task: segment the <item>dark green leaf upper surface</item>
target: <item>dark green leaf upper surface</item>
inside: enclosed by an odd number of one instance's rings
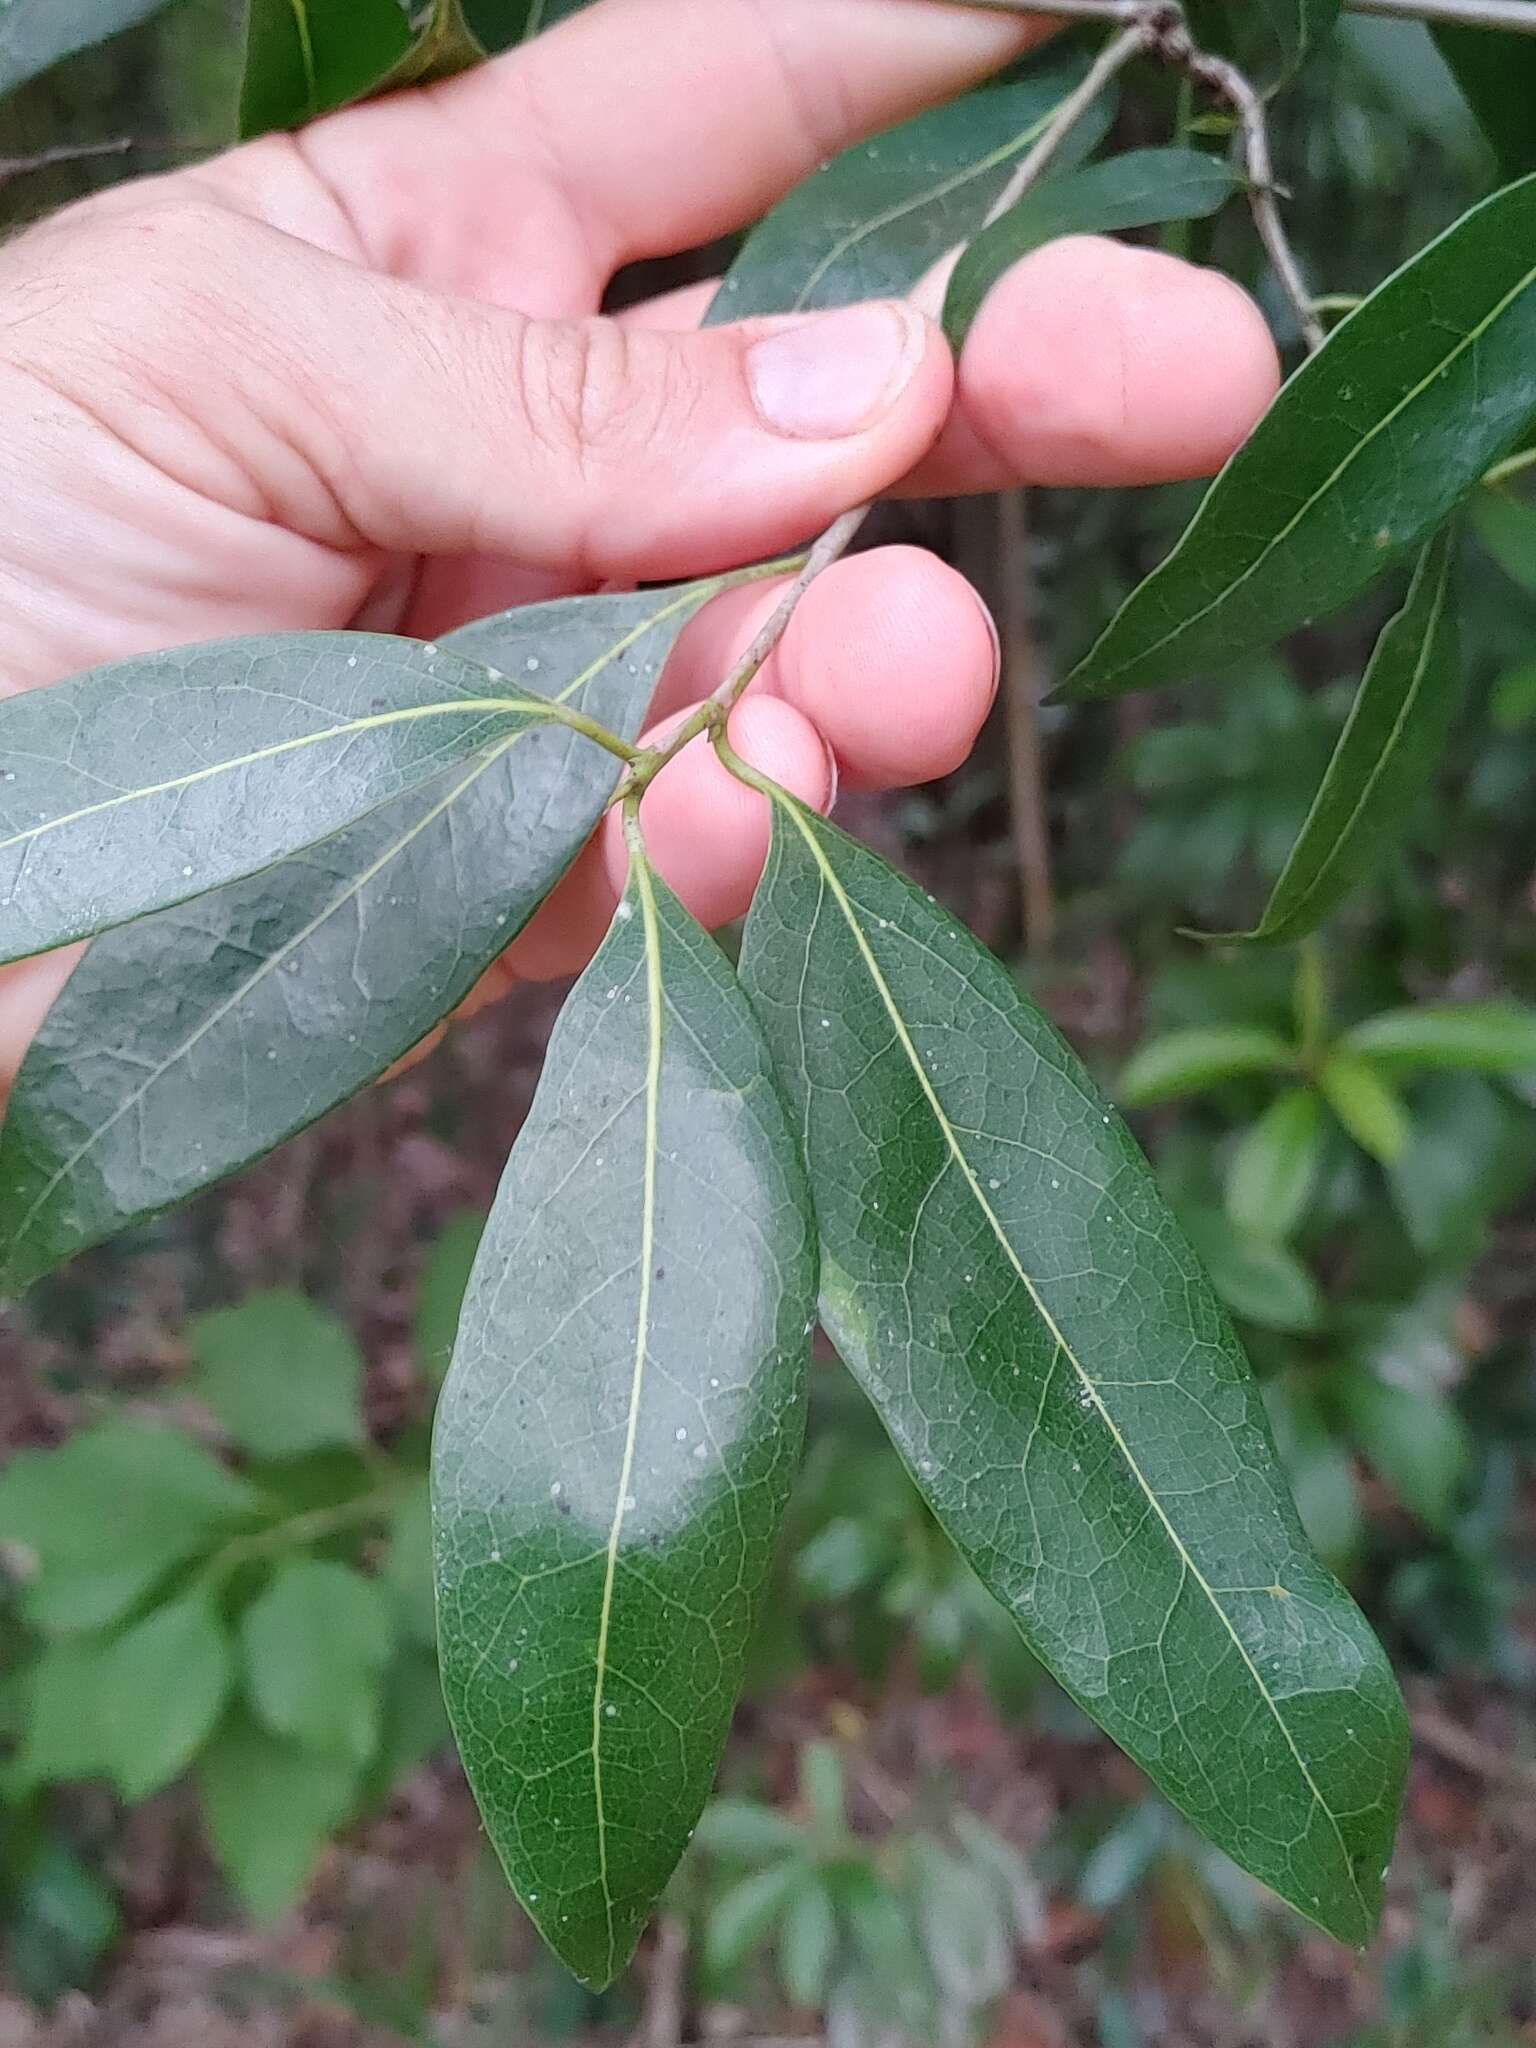
[[[968,245],[952,276],[945,301],[943,323],[952,348],[960,349],[988,293],[1014,263],[1035,248],[1062,236],[1125,230],[1214,215],[1241,183],[1229,163],[1188,147],[1132,151],[1042,183]]]
[[[550,1943],[583,1981],[605,1984],[623,1967],[697,1820],[720,1755],[802,1435],[805,1367],[816,1283],[808,1198],[760,1033],[722,954],[644,869],[637,870],[611,933],[556,1025],[541,1087],[486,1228],[437,1425],[434,1474],[440,1636],[445,1692],[470,1781],[512,1884]]]
[[[1513,179],[1536,170],[1536,36],[1491,33],[1485,28],[1441,25],[1433,29],[1435,40],[1493,148],[1504,176]]]
[[[405,9],[394,0],[250,0],[245,74],[241,91],[240,130],[247,137],[295,127],[366,94],[410,56],[414,42]]]
[[[317,844],[450,766],[548,718],[542,705],[477,662],[410,641],[347,632],[257,637],[137,658],[0,704],[0,963],[50,949],[261,870],[294,851]]]
[[[23,1287],[64,1258],[256,1159],[384,1073],[461,1001],[555,885],[597,822],[617,777],[613,757],[567,728],[527,727],[335,837],[252,878],[99,938],[64,990],[23,1062],[0,1134],[0,1293]],[[728,578],[666,591],[557,601],[475,623],[443,644],[577,708],[627,739],[636,736],[665,658],[682,626]]]
[[[748,238],[706,316],[709,324],[789,311],[830,307],[909,292],[935,261],[976,234],[1016,166],[1083,72],[1079,61],[1056,57],[1010,80],[933,111],[837,158],[790,194]],[[1063,163],[1092,147],[1104,131],[1113,109],[1103,100],[1078,126]]]
[[[1449,527],[1423,553],[1405,606],[1383,632],[1310,813],[1256,930],[1248,936],[1263,942],[1292,942],[1314,931],[1357,884],[1368,878],[1400,838],[1407,818],[1434,775],[1456,705],[1459,678],[1455,611],[1452,601],[1453,536]]]
[[[1239,1344],[1132,1139],[1064,1044],[999,963],[960,926],[865,850],[785,800],[778,805],[770,863],[747,929],[741,971],[798,1112],[823,1248],[822,1317],[946,1529],[1068,1690],[1228,1854],[1342,1939],[1364,1941],[1375,1924],[1405,1766],[1405,1722],[1391,1671],[1358,1610],[1308,1550],[1276,1460],[1264,1412]]]
[[[1399,555],[1425,541],[1536,416],[1536,179],[1535,175],[1479,204],[1373,294],[1290,381],[1258,429],[1217,480],[1175,553],[1132,596],[1067,685],[1070,696],[1107,696],[1172,680],[1247,657],[1354,597]]]
[[[168,0],[0,0],[0,93],[7,93],[75,51],[100,41],[157,13]]]

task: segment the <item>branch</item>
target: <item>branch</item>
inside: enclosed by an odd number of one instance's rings
[[[1536,7],[1531,0],[1343,0],[1347,11],[1374,16],[1536,34]]]
[[[1536,34],[1536,7],[1531,0],[1343,0],[1344,11],[1363,15]],[[1150,10],[1145,0],[951,0],[951,4],[1015,15],[1130,22],[1143,18]]]
[[[714,693],[665,744],[632,762],[619,784],[613,801],[622,802],[639,794],[683,748],[706,732],[721,740],[731,710],[771,658],[787,632],[800,602],[813,583],[848,552],[874,508],[866,503],[841,516],[813,545],[801,570],[746,653]],[[987,215],[987,226],[1015,207],[1041,179],[1080,120],[1123,67],[1148,48],[1153,31],[1144,18],[1147,10],[1137,1],[1135,25],[1106,44],[1078,87],[1063,101],[1043,133],[1021,161]]]

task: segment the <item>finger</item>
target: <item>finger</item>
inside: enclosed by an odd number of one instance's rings
[[[1226,277],[1156,251],[1082,236],[1046,245],[1015,266],[988,298],[960,356],[954,409],[941,440],[902,487],[917,496],[991,491],[1015,486],[1118,487],[1179,480],[1213,473],[1243,441],[1274,396],[1281,375],[1273,337],[1253,300]]]
[[[990,710],[998,683],[998,642],[990,617],[965,579],[922,549],[890,546],[855,557],[828,570],[805,595],[782,642],[753,688],[753,694],[772,694],[806,716],[832,749],[842,778],[853,787],[878,789],[916,785],[954,772],[969,755]],[[657,709],[664,714],[717,688],[776,606],[782,585],[728,592],[689,625],[663,675]]]
[[[702,573],[787,547],[898,480],[938,435],[950,406],[954,366],[935,327],[894,301],[683,335],[629,330],[612,321],[544,322],[382,278],[217,208],[159,201],[127,232],[94,216],[22,249],[57,282],[88,279],[93,316],[47,332],[48,361],[36,322],[7,335],[8,350],[68,399],[114,408],[142,453],[196,481],[203,495],[353,560],[363,553],[492,556],[584,583]],[[102,372],[100,336],[112,314],[111,374]],[[153,291],[137,289],[147,253],[157,257]],[[133,401],[140,375],[158,396],[154,409]]]
[[[756,217],[831,154],[987,76],[1046,32],[1046,24],[916,0],[604,0],[509,56],[431,89],[364,105],[318,124],[293,144],[258,144],[215,171],[289,215],[303,204],[291,188],[295,147],[374,264],[456,289],[546,311],[573,258],[602,282],[624,261],[707,241]]]
[[[1055,242],[1020,262],[990,294],[960,356],[954,406],[943,436],[901,490],[904,495],[937,496],[1010,489],[1019,484],[1120,487],[1178,480],[1212,473],[1236,450],[1272,399],[1281,374],[1274,340],[1256,304],[1225,276],[1152,250],[1085,236]],[[665,295],[630,310],[625,319],[649,327],[686,329],[701,319],[716,287],[704,284]],[[951,260],[924,283],[917,302],[936,317],[942,306]]]
[[[692,742],[654,781],[641,803],[641,818],[649,856],[662,877],[699,921],[713,928],[745,913],[767,856],[771,820],[767,800],[732,777],[705,739]],[[624,887],[629,859],[619,813],[611,811],[576,865],[505,957],[503,973],[515,979],[542,980],[577,972],[600,943]],[[836,770],[827,747],[803,713],[771,697],[749,697],[736,707],[729,724],[729,740],[745,760],[819,811],[829,810],[836,794]],[[657,745],[686,717],[689,706],[650,731],[644,743]]]

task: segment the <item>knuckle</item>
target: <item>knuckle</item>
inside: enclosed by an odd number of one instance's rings
[[[692,407],[686,374],[679,366],[680,353],[659,337],[627,332],[615,322],[598,319],[524,330],[521,388],[528,427],[533,440],[565,459],[574,458],[582,472],[606,470],[657,444],[678,430]]]

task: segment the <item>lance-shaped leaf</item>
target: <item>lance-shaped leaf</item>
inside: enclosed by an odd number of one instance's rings
[[[240,132],[245,138],[292,128],[367,94],[409,59],[416,41],[401,0],[250,0],[245,71],[240,102]]]
[[[558,1022],[537,1099],[508,1169],[475,1266],[435,1435],[434,1490],[440,1637],[445,1690],[463,1759],[493,1842],[524,1905],[563,1960],[586,1983],[605,1984],[623,1967],[698,1818],[721,1752],[802,1435],[805,1367],[815,1291],[814,1246],[803,1176],[758,1026],[721,952],[639,864],[609,936]]]
[[[167,4],[167,0],[0,0],[0,94],[6,93],[70,55],[151,17]]]
[[[1064,236],[1127,230],[1214,215],[1239,188],[1241,181],[1228,162],[1188,147],[1130,152],[1044,182],[972,241],[953,272],[944,306],[943,325],[952,347],[959,351],[989,292],[1017,261],[1045,243]]]
[[[1513,179],[1536,170],[1536,35],[1498,34],[1483,28],[1439,25],[1431,31],[1462,92],[1494,150],[1503,177]]]
[[[1197,40],[1207,49],[1236,60],[1252,77],[1272,87],[1285,82],[1332,32],[1341,14],[1341,0],[1188,0],[1186,12]]]
[[[1356,1943],[1374,1928],[1406,1762],[1404,1716],[1389,1666],[1356,1607],[1309,1551],[1277,1462],[1261,1400],[1230,1325],[1131,1137],[1073,1055],[1000,963],[932,902],[836,830],[780,799],[769,865],[747,928],[741,970],[799,1120],[822,1243],[822,1317],[944,1527],[1070,1693],[1213,1841],[1320,1925]]]
[[[252,878],[98,938],[66,986],[27,1053],[0,1129],[0,1294],[17,1291],[73,1253],[171,1205],[261,1156],[383,1074],[455,1007],[548,895],[596,824],[613,788],[618,764],[598,746],[565,728],[542,726],[513,732],[491,749],[349,830]],[[491,618],[455,633],[444,646],[529,682],[629,739],[638,732],[664,660],[683,625],[730,577],[665,591],[563,600]]]
[[[486,666],[417,642],[361,634],[321,633],[261,637],[180,650],[125,662],[0,703],[0,963],[51,949],[262,870],[292,852],[317,844],[450,767],[551,719],[550,706]]]
[[[1265,943],[1288,943],[1312,933],[1399,841],[1406,820],[1433,777],[1456,704],[1458,679],[1456,620],[1451,600],[1454,539],[1449,527],[1423,553],[1404,608],[1385,628],[1310,812],[1258,926],[1251,933],[1227,935]]]
[[[1069,697],[1102,697],[1186,677],[1193,671],[1238,661],[1353,598],[1399,555],[1428,539],[1536,417],[1536,179],[1534,175],[1481,203],[1372,295],[1291,380],[1255,433],[1218,478],[1172,557],[1128,599],[1121,612],[1066,686]]]
[[[935,110],[840,156],[793,191],[749,236],[705,317],[709,325],[760,315],[839,306],[870,298],[907,294],[938,260],[978,232],[1020,159],[1041,135],[1084,69],[1080,60],[1060,57],[1030,66],[1022,74]],[[1090,150],[1104,133],[1114,109],[1106,97],[1084,116],[1058,161],[1064,168]]]

